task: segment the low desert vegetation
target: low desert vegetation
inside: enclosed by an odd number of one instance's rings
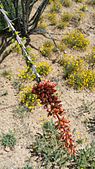
[[[50,58],[52,52],[54,48],[54,44],[50,41],[45,41],[41,48],[40,49],[41,54],[46,57]]]
[[[80,168],[86,168],[84,169],[89,168],[90,168],[94,169],[95,167],[95,144],[93,141],[90,146],[88,144],[85,149],[80,149],[75,159],[75,165],[77,169]]]
[[[72,0],[64,0],[63,3],[64,6],[66,7],[70,7],[72,4]]]
[[[27,164],[28,165],[24,165],[26,166],[22,169],[33,169],[31,165]]]
[[[62,8],[62,2],[59,0],[55,1],[55,0],[51,2],[51,6],[50,11],[52,12],[59,13]]]
[[[46,30],[48,26],[46,22],[44,21],[40,21],[38,25],[39,30],[40,29],[42,29]]]
[[[70,156],[66,150],[63,146],[64,143],[60,141],[59,136],[60,138],[60,135],[57,130],[53,122],[54,121],[49,121],[51,122],[45,122],[42,129],[44,129],[43,130],[42,134],[38,134],[34,143],[33,144],[32,149],[32,153],[33,153],[40,158],[41,157],[42,164],[43,166],[54,167],[76,167],[76,169],[83,168],[90,168],[90,167],[94,169],[95,167],[95,143],[91,143],[91,145],[89,146],[87,145],[85,149],[80,149],[77,153],[75,157],[74,156]],[[82,142],[78,143],[81,144],[81,143]]]
[[[39,74],[40,75],[43,77],[47,76],[51,71],[52,70],[52,66],[47,62],[42,61],[42,62],[37,63],[39,64],[35,63],[37,71]],[[28,80],[26,79],[31,80],[35,80],[36,77],[33,73],[32,69],[28,68],[30,67],[25,66],[24,69],[20,70],[19,71],[18,77],[23,80]]]
[[[50,13],[48,15],[48,20],[49,20],[51,25],[56,25],[57,23],[57,14],[54,12]]]
[[[9,70],[5,70],[1,72],[1,76],[10,80],[11,80],[12,76],[12,72]]]
[[[48,168],[53,167],[59,167],[57,166],[61,167],[66,165],[71,157],[70,157],[68,153],[65,149],[66,148],[62,148],[64,147],[64,143],[60,141],[60,135],[57,130],[53,122],[54,121],[52,121],[44,123],[43,128],[43,132],[40,136],[40,133],[36,138],[35,143],[33,145],[33,150],[34,154],[35,154],[40,157],[42,158],[42,164],[45,166],[50,167]]]
[[[94,126],[95,122],[95,105],[94,107],[95,99],[94,97],[95,93],[95,54],[94,37],[95,33],[94,29],[95,25],[95,14],[94,10],[95,0],[49,0],[47,8],[41,17],[36,17],[41,9],[42,6],[37,5],[38,1],[34,1],[36,14],[32,18],[28,20],[27,27],[22,27],[25,23],[23,20],[25,15],[20,15],[19,10],[18,13],[21,18],[20,24],[22,31],[21,33],[20,27],[11,40],[8,38],[6,42],[11,44],[10,50],[7,52],[8,58],[4,54],[5,60],[1,61],[0,74],[1,78],[0,79],[0,103],[1,108],[0,111],[1,115],[0,122],[1,127],[0,132],[0,143],[1,147],[0,160],[4,159],[0,169],[3,169],[5,164],[8,164],[7,169],[11,168],[9,160],[12,159],[13,165],[15,160],[18,160],[15,168],[26,169],[91,169],[95,169],[95,144],[94,140],[95,128]],[[29,57],[25,65],[26,54],[20,59],[22,55],[22,51],[21,49],[23,45],[19,45],[15,38],[17,35],[21,37],[27,53]],[[13,23],[13,26],[17,29],[14,17],[15,11],[14,9],[13,13],[9,12],[8,16]],[[6,1],[1,0],[3,3],[3,7],[7,5],[6,11],[9,5],[14,8],[12,0]],[[3,44],[4,39],[0,44],[1,46],[2,44],[1,57],[2,58],[3,47],[5,51],[5,44]],[[6,129],[13,125],[13,129],[6,133]],[[8,25],[6,24],[1,24],[2,17],[0,19],[0,28]],[[30,32],[28,26],[32,27],[31,25],[36,27]],[[8,35],[12,34],[10,29]],[[30,8],[33,5],[31,1]],[[38,23],[34,22],[39,19]],[[31,65],[34,65],[35,70]],[[8,117],[8,122],[5,121]],[[43,1],[45,4],[47,0]],[[32,31],[33,36],[30,35]],[[27,14],[31,16],[31,13]],[[4,133],[3,130],[3,125],[4,127]],[[19,156],[19,151],[20,153],[20,159]]]
[[[85,59],[87,62],[89,66],[89,68],[94,69],[95,67],[95,52],[90,53],[92,54],[87,55]]]
[[[38,97],[30,91],[32,91],[32,87],[31,86],[27,86],[23,88],[22,89],[19,94],[19,99],[21,104],[26,106],[26,109],[27,107],[30,111],[34,111],[33,110],[35,107],[36,106],[40,104],[40,100],[36,98]]]
[[[15,144],[16,146],[16,139],[14,133],[11,131],[10,130],[7,134],[3,134],[1,138],[1,145],[5,147],[5,148],[8,147],[11,149],[14,148]]]
[[[63,12],[59,21],[59,23],[57,23],[57,28],[62,29],[63,29],[68,26],[69,26],[69,24],[72,18],[72,15],[68,12],[64,12],[64,14]]]
[[[71,86],[72,86],[76,89],[82,89],[87,88],[91,90],[93,90],[95,87],[95,69],[89,69],[89,64],[87,64],[84,60],[84,59],[77,57],[77,59],[76,59],[72,56],[64,55],[62,60],[60,60],[60,63],[63,67],[64,78],[66,79],[68,84]]]
[[[83,34],[78,30],[74,30],[74,31],[70,33],[64,38],[63,37],[63,41],[67,46],[76,50],[85,50],[86,48],[89,44],[90,43],[88,39],[86,38],[85,38],[84,34]]]

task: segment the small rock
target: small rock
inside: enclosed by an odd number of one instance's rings
[[[67,54],[67,52],[68,51],[64,50],[64,54]]]
[[[10,150],[10,147],[6,147],[3,149],[7,152],[11,151]]]

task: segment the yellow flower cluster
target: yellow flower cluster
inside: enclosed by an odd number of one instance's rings
[[[37,105],[42,105],[40,104],[40,100],[36,98],[38,97],[36,95],[32,93],[32,89],[31,86],[26,86],[28,87],[24,87],[22,90],[21,92],[20,90],[19,97],[20,103],[24,104],[31,112]]]
[[[51,6],[51,10],[50,8],[51,12],[55,12],[58,13],[62,7],[62,2],[59,0],[50,0]]]
[[[51,12],[53,13],[49,13],[48,16],[48,20],[49,20],[51,25],[56,25],[57,23],[57,16],[55,12]]]
[[[89,45],[89,41],[86,37],[85,39],[84,33],[83,35],[79,30],[75,30],[70,33],[62,40],[67,46],[77,50],[82,49],[87,49],[85,48]]]
[[[79,9],[84,12],[88,11],[88,9],[87,5],[84,5]]]
[[[60,63],[63,67],[64,73],[64,77],[65,79],[69,78],[72,73],[77,72],[80,70],[82,70],[84,67],[84,60],[80,58],[76,59],[72,56],[64,55],[62,59],[61,58]]]
[[[67,83],[71,86],[72,86],[76,89],[82,89],[87,88],[91,90],[94,90],[95,88],[95,72],[94,68],[93,70],[88,69],[89,65],[82,59],[79,56],[76,60],[73,56],[64,55],[63,59],[60,62],[60,63],[63,67],[64,74],[64,78],[67,79]]]
[[[43,21],[39,21],[38,26],[38,28],[43,29],[47,29],[47,23],[46,22],[42,20]]]
[[[47,62],[41,62],[37,64],[36,63],[37,69],[37,71],[40,75],[45,76],[46,76],[50,73],[52,69],[49,63]]]
[[[52,42],[50,41],[46,41],[42,46],[40,49],[41,54],[46,57],[50,57],[52,52],[54,48],[54,46]]]
[[[18,78],[19,77],[21,79],[26,80],[24,79],[34,80],[35,79],[35,75],[33,74],[32,69],[28,68],[30,67],[24,66],[26,67],[22,70],[19,70]]]
[[[42,76],[46,76],[51,72],[52,68],[48,62],[38,62],[40,63],[34,65],[36,65],[37,72]],[[25,69],[19,71],[21,72],[18,74],[19,78],[20,78],[24,80],[26,79],[33,80],[37,77],[33,74],[32,69],[28,69],[30,68],[26,66]]]
[[[73,74],[70,75],[68,83],[69,84],[75,88],[76,89],[82,89],[87,88],[91,90],[95,90],[95,71],[89,70],[84,70],[81,72],[77,72]]]

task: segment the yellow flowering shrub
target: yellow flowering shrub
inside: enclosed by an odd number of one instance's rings
[[[47,23],[44,21],[39,21],[38,26],[38,28],[43,29],[47,29]]]
[[[87,69],[89,68],[89,64],[84,61],[85,60],[79,57],[78,56],[76,60],[73,56],[64,55],[62,59],[61,58],[60,63],[63,67],[64,77],[67,81],[66,80],[67,84],[70,84],[68,85],[72,86],[76,89],[82,89],[87,88],[91,90],[95,89],[95,71],[94,69],[90,70],[92,69]]]
[[[18,77],[21,79],[26,80],[24,79],[34,80],[35,76],[32,71],[33,70],[28,67],[26,66],[25,65],[24,69],[20,70],[19,71]]]
[[[62,52],[66,50],[67,46],[63,43],[62,44],[62,40],[58,45],[59,50]]]
[[[71,13],[67,12],[64,12],[61,17],[61,18],[58,23],[57,26],[57,28],[62,29],[63,29],[67,26],[68,26],[70,21],[72,18],[72,17]]]
[[[25,87],[20,91],[19,96],[20,103],[23,104],[31,111],[38,105],[40,105],[40,100],[36,98],[38,97],[36,95],[32,93],[32,87],[30,86],[26,86],[28,87]]]
[[[42,76],[46,76],[51,72],[52,68],[48,62],[38,62],[40,63],[34,65],[36,65],[37,72]],[[30,68],[26,66],[25,69],[19,71],[21,72],[18,74],[19,78],[23,79],[26,80],[24,79],[34,80],[36,78],[32,71],[32,69],[28,69]]]
[[[54,48],[54,44],[50,41],[45,41],[41,48],[40,49],[41,54],[46,57],[50,57],[52,52]]]
[[[57,23],[57,16],[55,12],[51,13],[49,13],[48,16],[48,20],[49,20],[51,25],[56,25]]]
[[[83,35],[79,30],[75,30],[70,33],[62,40],[67,46],[77,50],[82,49],[87,49],[85,48],[89,45],[89,41],[86,37],[85,39],[84,33]]]
[[[73,15],[69,12],[64,12],[61,17],[61,18],[63,22],[69,22],[71,20],[72,16]]]
[[[51,2],[51,7],[50,11],[53,12],[58,13],[62,7],[62,5],[61,0],[55,0],[57,1],[54,0],[52,1]]]
[[[72,73],[77,72],[80,70],[83,70],[84,68],[84,60],[78,57],[78,59],[75,59],[74,56],[72,56],[64,55],[62,59],[60,60],[60,64],[63,66],[64,76],[65,79],[69,78]]]
[[[72,86],[76,89],[82,89],[87,88],[91,90],[95,89],[95,71],[89,70],[83,70],[81,73],[80,71],[70,75],[68,82],[68,84]]]
[[[52,69],[49,63],[47,62],[39,62],[37,65],[37,71],[40,75],[45,76],[46,76],[50,73]]]

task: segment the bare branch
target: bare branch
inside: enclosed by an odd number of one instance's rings
[[[33,72],[36,76],[37,83],[38,82],[40,82],[41,81],[40,76],[37,72],[35,65],[33,65],[32,61],[26,50],[25,46],[22,41],[20,37],[17,33],[11,22],[11,21],[6,14],[6,11],[2,8],[1,7],[0,11],[3,15],[7,23],[13,32],[15,36],[17,41],[21,48],[24,56],[26,60],[27,65],[31,66]]]
[[[31,26],[30,31],[36,28],[41,15],[43,12],[49,1],[50,0],[43,0],[39,7],[38,8],[33,16],[29,22],[30,22],[29,27],[31,24],[32,28]]]

